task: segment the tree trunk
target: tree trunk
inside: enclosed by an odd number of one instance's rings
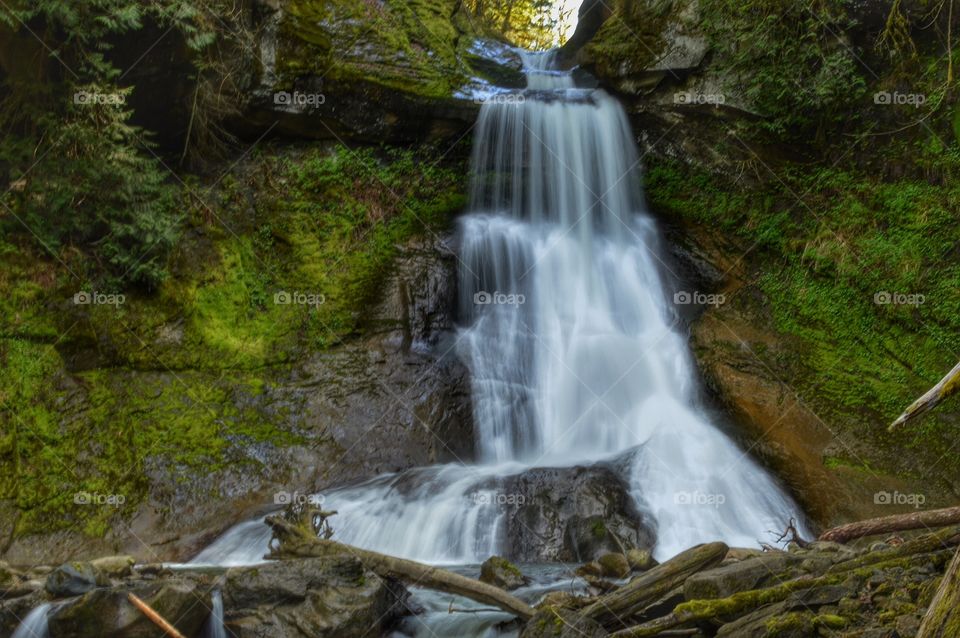
[[[729,549],[724,543],[710,543],[690,549],[642,574],[626,585],[613,592],[603,595],[582,611],[581,615],[595,620],[607,628],[623,625],[623,621],[662,597],[697,572],[717,565],[723,560]]]
[[[921,624],[917,638],[952,638],[960,635],[960,548],[953,558],[944,576],[936,594]]]
[[[894,515],[847,524],[826,531],[818,538],[822,541],[831,541],[843,543],[853,539],[879,534],[918,529],[940,527],[960,523],[960,507],[954,507],[937,510],[919,511],[914,513]]]
[[[534,610],[525,602],[494,586],[445,570],[424,564],[383,554],[320,538],[307,527],[290,522],[280,517],[268,517],[266,522],[274,530],[274,538],[280,541],[279,548],[271,542],[271,554],[267,557],[276,559],[323,556],[335,554],[347,554],[355,556],[368,568],[382,577],[395,579],[421,587],[463,596],[482,603],[492,605],[525,621],[533,616]]]
[[[892,423],[888,430],[892,431],[908,421],[930,410],[948,397],[960,391],[960,363],[958,363],[941,381],[913,403]]]

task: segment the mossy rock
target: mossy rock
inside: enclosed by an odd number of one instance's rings
[[[524,585],[529,581],[522,573],[518,567],[505,558],[498,556],[493,556],[486,560],[481,566],[480,576],[479,581],[496,586],[509,591]]]

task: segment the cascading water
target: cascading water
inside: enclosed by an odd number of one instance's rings
[[[326,506],[340,511],[334,525],[337,539],[363,547],[433,563],[474,564],[507,549],[502,546],[503,511],[496,497],[497,479],[536,467],[583,464],[616,457],[629,458],[627,481],[639,508],[651,515],[657,526],[656,557],[663,559],[699,542],[721,539],[733,545],[754,545],[759,535],[798,515],[797,509],[768,474],[711,424],[697,403],[694,366],[665,290],[654,222],[644,213],[637,153],[623,108],[602,90],[576,89],[571,74],[551,70],[551,54],[525,54],[528,90],[499,96],[483,105],[477,127],[470,212],[461,222],[460,306],[465,325],[459,335],[460,354],[471,372],[479,464],[424,467],[326,493]],[[247,522],[204,551],[195,561],[223,563],[254,562],[263,554],[268,536],[265,527]]]
[[[55,610],[55,606],[50,603],[44,603],[33,609],[23,620],[11,636],[11,638],[49,638],[49,627],[48,620],[51,613]]]

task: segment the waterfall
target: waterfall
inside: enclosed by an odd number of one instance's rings
[[[220,590],[214,590],[211,595],[211,612],[208,618],[205,630],[205,634],[206,638],[227,638],[227,631],[224,622],[224,608],[222,594]]]
[[[23,620],[13,634],[11,638],[49,638],[48,617],[55,607],[50,603],[44,603],[33,609]]]
[[[474,147],[470,210],[460,222],[460,311],[459,354],[470,370],[479,463],[418,468],[325,493],[324,507],[340,512],[333,522],[337,540],[430,563],[474,564],[503,551],[503,508],[498,506],[497,480],[535,467],[588,464],[604,459],[627,458],[625,479],[639,508],[650,515],[657,527],[656,557],[663,559],[699,542],[722,540],[732,545],[753,546],[764,531],[779,528],[799,511],[769,474],[711,423],[697,400],[695,367],[663,277],[655,224],[644,210],[639,159],[627,117],[618,102],[602,90],[577,89],[570,73],[553,70],[552,54],[525,54],[529,88],[506,99],[491,100],[481,108]],[[270,534],[264,526],[246,522],[208,548],[194,561],[227,564],[260,559]]]

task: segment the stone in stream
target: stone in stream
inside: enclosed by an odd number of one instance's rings
[[[506,546],[511,548],[505,557],[518,562],[584,562],[594,560],[604,554],[637,548],[652,549],[655,537],[652,525],[635,506],[626,485],[613,469],[598,465],[593,467],[536,468],[502,479],[488,486],[515,497],[507,507],[505,519]]]
[[[111,578],[123,578],[131,575],[135,563],[135,559],[128,555],[120,555],[116,556],[108,556],[95,559],[89,562],[94,568],[103,574]]]
[[[519,638],[601,638],[609,635],[607,631],[595,621],[581,617],[576,611],[548,606],[540,609],[525,625]]]
[[[622,554],[613,552],[602,555],[595,561],[600,565],[601,569],[602,575],[606,577],[619,579],[628,576],[631,570],[627,557]]]
[[[627,551],[626,556],[630,569],[634,571],[646,571],[659,564],[653,557],[649,549],[638,549],[634,548]]]
[[[109,579],[89,562],[74,562],[64,564],[54,569],[47,577],[45,586],[48,593],[55,598],[78,596],[94,589],[99,586],[109,585]]]
[[[280,561],[258,566],[232,568],[226,572],[222,590],[225,624],[229,634],[235,638],[276,638],[308,636],[316,638],[338,638],[354,636],[381,635],[389,630],[402,616],[410,613],[407,607],[408,591],[398,582],[384,579],[365,569],[357,558],[351,555],[335,555],[327,557]]]
[[[528,580],[515,565],[503,557],[497,556],[493,556],[486,560],[481,566],[481,570],[479,580],[484,583],[496,586],[508,591],[515,589],[527,584]]]
[[[209,588],[198,581],[187,577],[177,577],[150,583],[136,583],[114,588],[97,588],[57,609],[49,618],[50,634],[56,638],[88,638],[92,636],[121,636],[125,638],[151,638],[158,635],[158,629],[143,613],[129,602],[127,595],[132,592],[186,636],[198,636],[206,621],[212,604]]]

